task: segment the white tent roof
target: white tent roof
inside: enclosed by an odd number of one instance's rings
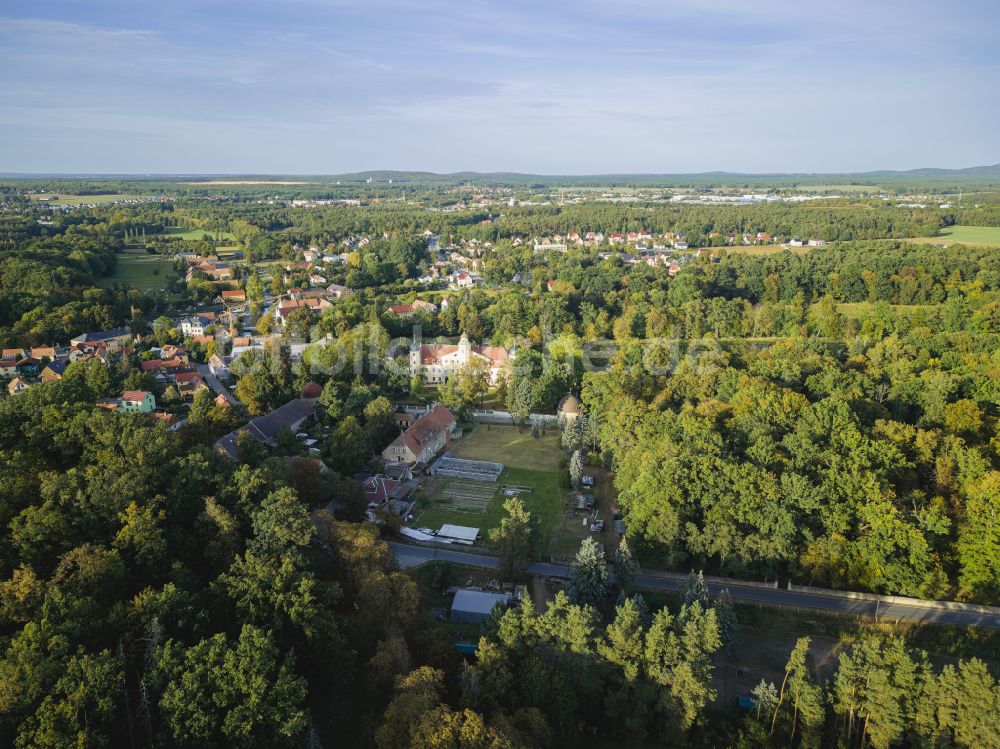
[[[429,542],[437,541],[436,537],[420,531],[406,527],[402,527],[400,530],[400,534],[405,537],[418,541]],[[441,543],[451,543],[446,539],[441,539]]]
[[[498,603],[509,603],[512,595],[505,593],[501,594],[463,589],[459,589],[455,594],[452,609],[462,612],[473,613],[488,615]]]
[[[438,532],[438,537],[443,537],[452,538],[468,542],[474,542],[478,537],[480,533],[480,529],[478,528],[454,525],[450,524],[444,524]]]

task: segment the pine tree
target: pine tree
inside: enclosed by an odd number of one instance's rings
[[[803,637],[798,639],[789,659],[775,706],[771,724],[771,736],[775,734],[779,718],[782,714],[782,709],[787,703],[792,712],[788,717],[790,727],[789,744],[793,743],[801,725],[803,743],[810,743],[824,719],[823,694],[822,689],[816,685],[807,663],[810,638]]]
[[[912,721],[913,697],[917,690],[917,667],[898,637],[888,639],[866,638],[855,644],[849,653],[841,653],[833,691],[835,711],[843,717],[848,742],[868,743],[876,749],[886,749],[903,735],[904,730]]]
[[[567,590],[571,601],[577,604],[599,607],[606,595],[608,572],[603,548],[593,538],[586,538],[582,543],[574,562],[571,579]]]
[[[772,683],[762,679],[760,682],[751,692],[756,701],[756,716],[759,721],[762,714],[770,714],[776,706],[778,699],[778,692],[776,686]]]
[[[636,562],[629,546],[625,538],[623,536],[615,553],[615,574],[622,591],[628,594],[633,590],[636,567]]]
[[[696,575],[692,570],[685,582],[684,588],[682,589],[681,598],[682,605],[686,606],[696,602],[700,603],[703,608],[708,608],[709,600],[709,592],[703,576],[703,572],[699,571]]]
[[[571,484],[574,489],[580,485],[583,469],[582,457],[579,450],[576,450],[572,456],[569,465],[569,475]]]
[[[629,598],[634,602],[639,611],[644,627],[648,628],[650,625],[652,620],[652,616],[648,605],[644,597],[640,593],[636,593]]]
[[[491,530],[489,534],[490,540],[497,548],[500,554],[500,570],[504,577],[512,579],[523,572],[529,564],[531,557],[531,515],[525,509],[522,501],[515,496],[504,501],[504,506],[507,516],[502,519],[499,527]]]
[[[734,610],[732,597],[728,589],[724,589],[719,595],[714,605],[719,625],[720,635],[724,649],[728,655],[734,654],[735,639],[738,627],[737,621]]]

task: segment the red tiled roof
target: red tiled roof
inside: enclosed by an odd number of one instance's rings
[[[149,393],[145,391],[125,391],[122,396],[122,401],[133,402],[142,402]]]
[[[421,364],[431,365],[440,363],[442,357],[457,351],[458,345],[442,344],[421,344],[420,351]]]
[[[448,428],[455,423],[455,417],[448,409],[440,405],[436,405],[431,411],[420,418],[403,433],[403,439],[414,455],[419,455],[423,444],[429,436],[442,429]]]
[[[509,353],[505,348],[497,346],[484,346],[472,348],[474,352],[486,357],[495,363],[509,360]]]

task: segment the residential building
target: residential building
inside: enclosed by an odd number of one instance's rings
[[[64,375],[67,364],[67,360],[56,360],[49,363],[39,374],[39,379],[43,382],[50,382],[60,380]]]
[[[208,361],[209,368],[214,376],[225,379],[230,376],[230,372],[229,368],[218,354],[213,354]]]
[[[241,433],[246,432],[251,437],[271,449],[276,445],[276,438],[279,432],[286,428],[294,432],[309,418],[315,415],[317,398],[297,398],[268,413],[253,419],[246,425],[220,438],[215,444],[216,449],[234,459],[238,459],[237,439]]]
[[[337,284],[331,284],[326,287],[326,290],[331,297],[336,298],[341,298],[349,295],[353,293],[353,290],[345,286]]]
[[[155,399],[152,393],[145,391],[125,391],[120,400],[120,409],[125,412],[134,412],[146,414],[152,412],[155,408]]]
[[[70,344],[86,344],[104,347],[109,354],[116,354],[123,350],[133,339],[133,335],[128,328],[122,327],[102,331],[85,333],[72,339]]]
[[[246,292],[242,289],[225,289],[220,292],[220,299],[225,304],[241,304],[246,302]]]
[[[450,444],[451,435],[456,426],[455,416],[443,406],[435,405],[431,410],[416,421],[383,450],[382,457],[386,462],[427,463]]]
[[[8,393],[11,395],[15,395],[22,392],[32,386],[30,383],[20,377],[16,376],[7,384]]]
[[[205,331],[215,322],[203,316],[192,316],[183,318],[179,322],[178,327],[184,337],[192,337],[205,335]]]

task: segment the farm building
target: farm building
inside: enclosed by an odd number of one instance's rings
[[[510,594],[501,594],[475,590],[459,589],[455,595],[452,605],[450,618],[453,623],[483,624],[497,604],[509,605],[511,598]]]

